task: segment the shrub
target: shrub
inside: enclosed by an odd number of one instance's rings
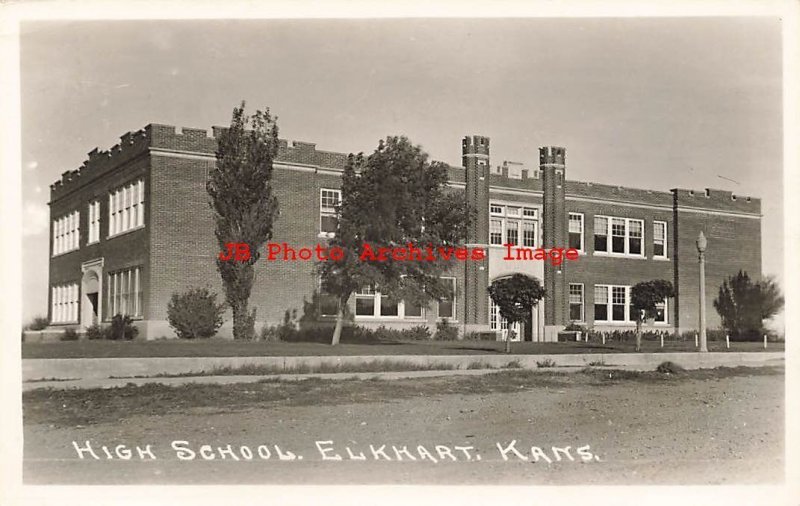
[[[456,326],[451,325],[448,319],[445,318],[437,322],[437,329],[433,339],[438,340],[445,341],[458,340],[458,330]]]
[[[186,339],[203,338],[208,338],[214,335],[222,324],[225,307],[224,303],[217,304],[217,295],[206,288],[193,288],[181,294],[173,293],[167,308],[167,315],[170,326],[174,329],[178,337]]]
[[[90,340],[99,340],[107,338],[107,331],[103,328],[97,324],[94,324],[86,329],[86,338]]]
[[[38,331],[43,330],[49,325],[49,321],[46,317],[38,316],[33,318],[33,320],[28,324],[25,327],[26,330]]]
[[[537,361],[536,363],[538,368],[551,368],[556,366],[556,363],[551,359],[547,358],[542,361]]]
[[[130,316],[118,314],[112,318],[111,326],[105,329],[105,338],[111,340],[118,340],[122,339],[127,340],[132,340],[138,333],[138,328],[133,325]]]
[[[657,373],[668,374],[676,374],[684,371],[684,368],[670,361],[665,361],[660,364],[656,369]]]
[[[285,311],[283,322],[276,326],[263,326],[259,336],[260,340],[271,342],[282,341],[289,342],[294,341],[298,333],[296,326],[297,309],[289,310]]]
[[[60,341],[76,341],[79,339],[79,335],[76,330],[77,329],[71,328],[66,328],[60,337]]]
[[[564,331],[577,331],[582,333],[582,335],[587,333],[586,332],[586,328],[583,326],[574,322],[570,322],[565,328]]]
[[[402,332],[404,337],[403,338],[407,340],[428,340],[431,338],[431,334],[430,330],[427,326],[423,325],[418,325],[408,329],[404,329]]]
[[[476,331],[472,331],[465,334],[464,339],[465,340],[493,341],[497,341],[497,333],[494,331],[482,331],[478,332]]]

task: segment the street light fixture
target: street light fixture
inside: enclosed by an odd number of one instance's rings
[[[699,263],[700,291],[699,295],[700,301],[699,322],[700,328],[699,333],[700,335],[699,340],[700,352],[708,352],[707,343],[705,305],[706,301],[705,292],[705,252],[707,248],[707,239],[701,230],[696,243],[696,245],[699,255]]]

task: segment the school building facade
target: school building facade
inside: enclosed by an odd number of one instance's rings
[[[662,304],[658,318],[645,326],[658,330],[681,332],[698,328],[699,268],[695,239],[702,230],[709,241],[706,256],[706,303],[709,329],[720,325],[712,303],[723,280],[741,269],[758,279],[761,274],[761,200],[714,189],[656,191],[567,180],[565,148],[542,146],[537,163],[491,162],[489,137],[467,136],[461,141],[462,166],[449,168],[449,185],[478,211],[467,235],[467,246],[485,248],[488,253],[483,261],[463,262],[447,276],[454,287],[454,297],[422,307],[403,304],[367,287],[352,297],[350,310],[357,325],[407,327],[423,324],[432,327],[444,317],[464,332],[492,330],[501,338],[508,330],[488,296],[486,288],[493,280],[519,272],[537,277],[548,292],[524,326],[513,329],[520,339],[551,342],[570,321],[599,330],[628,329],[635,325],[630,306],[630,287],[643,280],[666,279],[674,283],[677,295]],[[167,304],[172,294],[205,285],[224,296],[214,261],[219,252],[205,186],[209,171],[215,167],[218,127],[207,130],[152,124],[121,136],[121,142],[105,152],[95,148],[79,169],[67,171],[51,186],[50,205],[49,311],[50,329],[80,328],[108,322],[117,313],[131,315],[142,339],[175,336],[167,321]],[[335,232],[341,175],[348,155],[318,150],[313,143],[282,141],[274,165],[273,186],[281,211],[274,224],[272,242],[284,242],[297,248],[323,243]],[[256,274],[250,305],[258,308],[258,325],[280,323],[286,311],[295,310],[303,322],[331,323],[335,310],[328,297],[319,294],[319,282],[312,262],[268,262],[263,258],[255,264]],[[574,247],[580,251],[579,259],[556,266],[549,262],[504,260],[506,243],[528,248]],[[219,333],[230,336],[229,320]]]

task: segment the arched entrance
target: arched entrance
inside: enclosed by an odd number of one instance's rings
[[[84,263],[82,266],[83,275],[81,285],[81,328],[85,329],[93,325],[100,323],[102,314],[101,310],[102,298],[102,274],[103,260],[101,259]]]
[[[499,331],[499,339],[504,341],[510,332],[512,342],[527,341],[532,341],[536,342],[543,341],[543,312],[544,300],[541,300],[538,305],[533,307],[530,316],[523,322],[518,322],[511,326],[500,316],[499,311],[493,301],[489,297],[490,311],[490,327],[492,330]],[[497,277],[492,280],[501,279],[513,275],[513,273],[508,273]],[[533,277],[529,274],[523,273],[523,274]]]

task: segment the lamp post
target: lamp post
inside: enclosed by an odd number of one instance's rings
[[[700,328],[699,332],[700,338],[700,343],[699,352],[708,352],[707,343],[705,305],[705,253],[707,246],[707,240],[701,230],[696,243],[696,245],[699,255],[699,265],[700,287],[699,295],[700,301],[699,322]]]

